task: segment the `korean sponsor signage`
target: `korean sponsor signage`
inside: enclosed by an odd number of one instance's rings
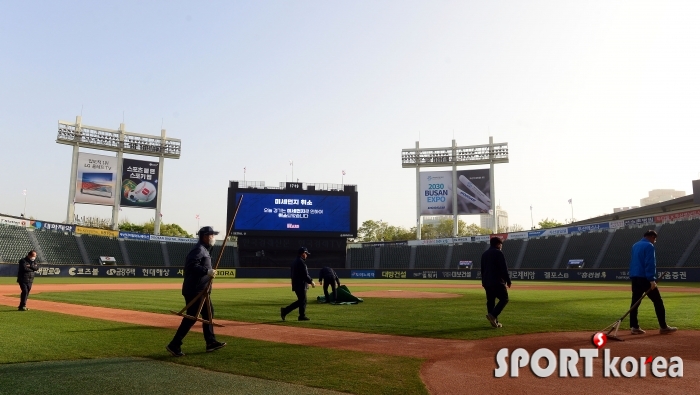
[[[625,226],[646,225],[650,225],[654,226],[655,224],[655,218],[653,217],[643,217],[645,218],[628,219],[624,220],[624,224]]]
[[[86,227],[76,226],[75,229],[75,233],[80,234],[93,235],[97,236],[112,237],[119,237],[119,232],[114,230],[110,230],[94,228],[90,228]]]
[[[528,232],[515,232],[509,234],[508,239],[514,240],[517,239],[527,239],[528,237]]]
[[[68,232],[73,233],[75,230],[75,225],[64,224],[48,222],[31,220],[30,222],[30,226],[38,230],[48,230],[53,231]]]
[[[36,276],[89,277],[183,277],[184,273],[182,268],[119,266],[92,266],[82,265],[70,266],[48,265],[40,264]],[[513,281],[608,281],[622,281],[627,282],[629,278],[629,272],[624,270],[601,269],[563,269],[559,270],[545,269],[520,269],[508,271]],[[370,269],[360,270],[338,269],[337,273],[341,278],[348,277],[354,279],[435,279],[468,280],[481,280],[481,270],[450,269],[406,270],[376,270]],[[288,278],[290,270],[277,268],[228,268],[219,270],[217,276],[236,278]],[[700,282],[700,268],[682,268],[656,274],[661,280],[672,282]],[[0,264],[0,276],[17,277],[17,263],[11,264]]]
[[[120,206],[147,208],[153,209],[156,208],[159,182],[159,163],[125,158],[123,159],[122,174],[122,183],[120,187]]]
[[[74,203],[80,203],[113,206],[115,202],[115,198],[118,192],[115,187],[117,173],[117,158],[110,156],[85,153],[79,153],[77,173],[75,198]]]
[[[421,215],[453,215],[453,198],[456,192],[457,200],[457,210],[459,215],[488,213],[491,208],[489,169],[480,169],[476,170],[463,170],[457,171],[457,184],[453,185],[452,171],[443,171],[421,172],[419,189],[420,199]]]
[[[120,231],[118,235],[118,237],[123,239],[138,240],[142,240],[147,241],[151,240],[151,236],[152,235],[133,232],[128,232]]]
[[[588,232],[609,229],[609,223],[605,223],[593,224],[589,225],[570,227],[568,229],[568,233],[572,234],[575,233]]]
[[[653,217],[656,223],[668,222],[683,219],[687,219],[696,218],[700,217],[700,210],[691,210],[693,211],[688,211],[658,216]]]
[[[236,269],[217,269],[217,272],[216,277],[219,278],[236,278]]]
[[[385,270],[381,271],[381,278],[390,279],[406,279],[407,277],[407,271],[388,271]]]
[[[368,279],[374,279],[375,277],[375,271],[373,270],[351,270],[351,278]]]
[[[556,228],[552,229],[546,229],[542,230],[530,231],[528,232],[528,236],[529,238],[536,237],[559,236],[568,234],[569,232],[567,228]]]
[[[168,236],[154,235],[149,235],[149,239],[152,241],[171,242],[192,243],[192,244],[197,243],[198,240],[199,239]]]
[[[5,216],[0,216],[0,224],[4,225],[8,225],[25,227],[29,226],[30,222],[31,221],[21,218],[16,218]]]

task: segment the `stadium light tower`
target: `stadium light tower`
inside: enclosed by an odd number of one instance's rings
[[[489,144],[469,146],[456,146],[456,140],[452,139],[452,147],[440,148],[420,148],[418,140],[415,144],[415,148],[402,149],[402,168],[416,168],[417,212],[417,239],[421,239],[421,220],[420,167],[443,167],[452,166],[452,197],[453,227],[453,237],[458,235],[458,214],[457,199],[458,195],[457,180],[457,166],[490,165],[489,173],[490,179],[490,197],[493,222],[493,232],[498,233],[497,214],[495,203],[495,188],[494,165],[500,163],[509,163],[509,154],[508,143],[493,143],[493,137],[489,137]]]
[[[80,147],[100,150],[117,152],[116,186],[121,188],[123,155],[125,153],[155,157],[159,157],[158,180],[158,186],[159,192],[156,196],[156,211],[154,223],[154,232],[157,236],[160,230],[164,158],[180,159],[181,143],[180,139],[166,138],[166,130],[162,128],[160,136],[146,135],[126,132],[124,123],[121,123],[119,129],[115,130],[92,126],[83,125],[81,116],[77,116],[75,124],[68,121],[58,121],[57,143],[73,146],[72,162],[66,223],[74,223],[75,204],[79,151]],[[117,230],[120,204],[120,199],[115,198],[112,217],[113,228]]]

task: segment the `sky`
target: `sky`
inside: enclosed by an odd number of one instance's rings
[[[72,147],[55,143],[58,120],[72,121],[82,113],[82,123],[116,130],[123,121],[128,132],[157,135],[163,127],[169,137],[182,139],[182,154],[179,160],[166,160],[162,185],[162,221],[179,224],[193,234],[199,225],[225,226],[228,180],[249,180],[276,186],[292,177],[302,182],[356,184],[359,192],[359,222],[372,219],[406,227],[415,226],[416,199],[415,170],[401,168],[401,148],[440,146],[487,144],[489,136],[510,146],[510,163],[495,166],[496,200],[509,214],[510,222],[528,228],[542,219],[569,220],[572,206],[575,218],[584,219],[612,212],[613,207],[638,205],[651,189],[668,188],[692,192],[691,180],[700,178],[698,155],[700,116],[700,3],[692,1],[299,1],[147,2],[123,1],[0,1],[0,186],[0,213],[18,215],[24,210],[26,188],[26,215],[48,221],[64,222],[66,216]],[[124,208],[119,217],[140,223],[154,217],[154,210]],[[76,214],[111,218],[111,207],[76,205]],[[478,222],[478,216],[464,216],[466,223]]]

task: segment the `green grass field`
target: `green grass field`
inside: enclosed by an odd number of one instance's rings
[[[336,391],[360,394],[423,394],[427,392],[418,375],[422,360],[356,352],[331,350],[219,336],[219,340],[229,342],[229,346],[214,353],[205,353],[201,333],[191,333],[182,348],[188,355],[183,358],[172,358],[163,349],[173,335],[171,330],[140,326],[39,311],[19,312],[9,306],[0,308],[0,393],[67,393],[134,393],[134,387],[153,394],[182,392],[185,385],[212,380],[211,393],[291,394],[320,394]],[[460,297],[447,299],[408,299],[366,298],[363,304],[338,306],[315,303],[315,297],[322,294],[321,288],[309,289],[308,322],[280,321],[278,308],[293,301],[294,295],[288,287],[257,289],[215,289],[212,295],[217,318],[277,325],[451,339],[481,339],[495,336],[558,331],[593,331],[601,329],[619,318],[629,307],[630,292],[612,289],[628,283],[569,283],[574,285],[610,286],[612,290],[531,290],[517,285],[567,285],[563,283],[517,282],[510,291],[510,303],[500,318],[505,328],[493,329],[485,319],[485,296],[481,288],[439,288],[437,284],[459,284],[455,281],[402,281],[348,280],[352,292],[383,290],[408,290],[455,293]],[[185,305],[179,290],[99,291],[37,293],[30,296],[29,307],[32,299],[145,311],[166,314]],[[673,292],[674,286],[695,287],[699,284],[664,284],[661,289],[669,323],[684,329],[700,329],[700,293]],[[36,283],[180,283],[181,279],[99,279],[41,278]],[[651,303],[647,301],[640,307],[640,320],[645,330],[658,327]],[[253,280],[225,279],[220,282],[264,283],[277,282],[286,284],[289,280]],[[21,372],[31,371],[32,383],[28,386],[21,378]],[[12,284],[14,279],[0,278],[0,284]],[[416,284],[432,284],[436,287],[411,288]],[[115,386],[115,381],[130,381],[129,385]],[[373,283],[387,286],[367,286]],[[460,284],[479,284],[465,281]]]
[[[228,346],[213,353],[205,353],[202,334],[194,332],[186,337],[182,349],[188,354],[181,358],[172,358],[164,348],[173,336],[174,331],[38,311],[18,312],[9,306],[0,308],[0,393],[57,393],[55,384],[65,381],[66,376],[60,372],[74,360],[95,359],[94,366],[101,367],[105,358],[146,358],[153,361],[168,362],[205,369],[199,373],[204,379],[209,371],[273,380],[265,385],[266,391],[247,392],[245,385],[255,385],[240,377],[221,376],[217,381],[219,387],[228,382],[241,382],[242,388],[228,393],[278,393],[313,393],[309,389],[279,385],[273,382],[294,384],[360,394],[420,394],[426,392],[418,374],[422,360],[347,351],[325,350],[321,351],[317,348],[218,336],[218,340],[229,342]],[[91,393],[94,384],[95,393],[112,393],[114,383],[107,381],[94,382],[91,373],[93,363],[77,364],[74,378],[71,372],[69,387],[60,390],[71,394]],[[143,393],[152,393],[149,377],[168,369],[168,365],[158,364],[142,365],[141,374],[133,377],[134,385],[143,386]],[[178,379],[178,390],[169,393],[190,393],[185,389],[196,384],[197,380],[185,380],[191,372]],[[38,361],[61,361],[52,368],[43,365],[25,370],[18,364]],[[347,377],[362,377],[362,380],[348,380]],[[18,384],[20,392],[10,392]],[[125,390],[120,393],[140,393]],[[26,384],[30,377],[33,384]]]
[[[304,326],[313,328],[423,337],[462,339],[480,339],[494,336],[559,331],[599,330],[616,320],[630,307],[630,291],[571,291],[518,289],[517,284],[509,291],[510,302],[499,319],[505,327],[495,332],[485,319],[485,297],[482,289],[452,289],[430,288],[413,289],[399,285],[383,287],[368,287],[357,284],[350,287],[352,292],[401,289],[428,292],[445,292],[459,294],[457,298],[435,299],[410,299],[366,298],[366,302],[356,305],[331,305],[315,303],[315,297],[322,294],[320,288],[310,289],[307,313],[313,320],[308,322],[280,321],[278,308],[294,301],[294,294],[287,288],[241,289],[215,289],[212,294],[217,317],[221,319],[282,325]],[[41,293],[32,298],[52,301],[162,313],[181,308],[184,302],[178,290],[158,290],[154,291],[106,291]],[[671,287],[662,290],[669,323],[687,329],[700,329],[700,294],[674,292]],[[640,309],[640,320],[650,328],[658,327],[651,302],[645,302]]]

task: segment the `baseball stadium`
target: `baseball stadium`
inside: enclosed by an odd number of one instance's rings
[[[1,310],[6,315],[0,328],[0,382],[3,394],[24,393],[179,393],[182,380],[199,387],[206,381],[210,393],[381,394],[536,393],[642,393],[693,394],[699,386],[700,353],[694,347],[700,340],[700,207],[691,196],[551,229],[470,237],[379,243],[351,243],[341,239],[260,232],[217,241],[210,255],[218,271],[211,294],[216,336],[228,346],[209,354],[197,332],[185,337],[182,358],[170,356],[163,348],[178,325],[184,261],[197,240],[138,234],[3,216],[0,231]],[[647,335],[632,336],[625,320],[615,333],[621,341],[610,341],[604,346],[617,356],[683,358],[682,377],[604,377],[603,357],[593,360],[593,377],[536,377],[523,363],[518,376],[495,377],[495,356],[500,349],[591,349],[591,336],[617,320],[629,307],[629,247],[651,228],[659,234],[656,249],[658,275],[669,322],[681,329],[670,335],[658,334],[653,307],[647,300],[638,310]],[[312,278],[326,265],[333,268],[349,292],[363,302],[354,304],[315,303],[324,293],[318,288],[309,288],[308,321],[280,320],[279,309],[289,301],[289,262],[302,244],[312,253],[307,262]],[[501,238],[512,284],[509,303],[501,318],[502,327],[493,328],[485,318],[480,260],[495,235]],[[26,312],[18,313],[17,261],[31,249],[37,252],[38,269]],[[229,225],[236,221],[236,209],[252,209],[242,203],[248,195],[271,193],[273,197],[292,192],[282,188],[265,189],[232,181],[229,190]],[[341,191],[304,183],[302,192],[315,196],[357,196],[357,187],[348,185]],[[30,371],[32,381],[21,380]]]
[[[698,163],[700,84],[700,2],[686,1],[356,1],[66,1],[0,1],[0,255],[0,395],[170,395],[174,394],[313,395],[683,395],[700,394],[700,167]]]

